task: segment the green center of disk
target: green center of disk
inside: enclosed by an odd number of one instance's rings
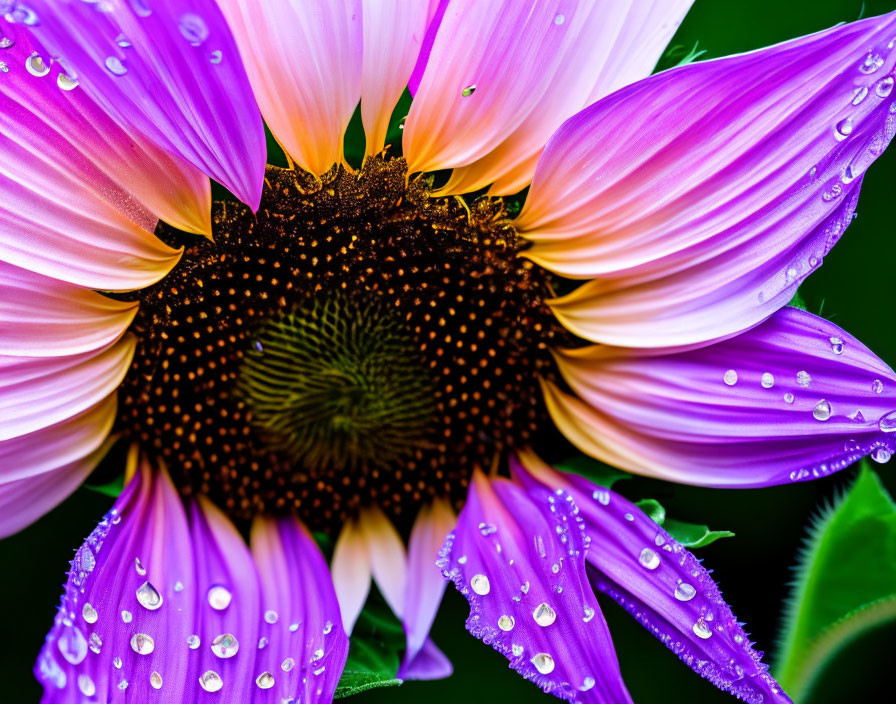
[[[352,471],[387,466],[424,442],[433,412],[433,389],[418,342],[411,336],[398,315],[384,309],[376,299],[365,296],[354,298],[340,292],[315,294],[314,298],[267,321],[254,335],[239,374],[239,386],[252,413],[252,421],[272,448],[287,450],[300,465],[309,468],[332,468]]]

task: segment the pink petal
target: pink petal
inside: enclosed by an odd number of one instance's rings
[[[423,669],[428,672],[436,671],[443,677],[444,669],[429,667],[415,666],[415,661],[423,649],[440,604],[446,584],[435,564],[446,537],[456,525],[456,517],[449,502],[442,498],[438,498],[422,508],[413,526],[408,547],[408,574],[404,597],[404,625],[407,636],[407,647],[399,677],[403,679],[409,679],[408,673]],[[424,654],[423,658],[428,661],[434,660]]]
[[[396,529],[379,508],[374,505],[363,510],[359,518],[359,528],[366,542],[372,574],[380,590],[393,612],[401,618],[404,612],[404,603],[406,579],[406,566],[407,558],[404,545]]]
[[[724,487],[756,487],[818,477],[837,471],[869,454],[878,461],[887,461],[896,449],[896,375],[864,345],[833,324],[798,309],[786,307],[759,326],[730,339],[693,350],[667,353],[600,346],[561,351],[556,357],[562,375],[578,399],[545,382],[546,404],[558,428],[581,450],[601,460],[633,472],[684,483]]]
[[[108,449],[104,444],[114,421],[116,409],[116,396],[112,394],[87,410],[60,422],[14,438],[0,441],[0,537],[4,537],[25,527],[53,508],[75,490],[103,457]]]
[[[356,520],[349,520],[345,524],[336,543],[331,561],[331,572],[335,591],[339,605],[345,634],[350,635],[369,594],[371,575],[371,562],[366,539]]]
[[[32,0],[27,4],[35,11],[39,21],[28,27],[52,56],[59,56],[67,71],[80,80],[82,89],[106,112],[126,129],[137,131],[163,149],[181,157],[235,193],[250,206],[257,207],[262,189],[266,149],[263,125],[232,34],[214,0],[143,0],[96,3],[74,1]]]
[[[363,0],[363,55],[361,85],[361,115],[366,135],[366,154],[370,157],[381,152],[384,146],[388,126],[392,112],[406,85],[417,60],[430,15],[430,9],[424,1],[408,2],[401,0]]]
[[[126,334],[110,345],[91,352],[62,357],[22,357],[0,356],[0,441],[28,433],[64,420],[94,405],[114,392],[129,369],[136,345],[136,336]]]
[[[532,5],[506,0],[502,2],[478,2],[474,0],[453,0],[447,7],[405,125],[404,148],[412,172],[452,168],[457,169],[443,191],[453,193],[476,190],[493,182],[491,194],[516,193],[530,182],[536,160],[547,139],[565,119],[617,86],[648,74],[692,2],[688,0],[677,0],[660,4],[619,0],[553,0]],[[634,47],[630,61],[620,61],[614,53]]]
[[[123,302],[10,265],[0,261],[0,301],[4,302],[0,310],[0,355],[35,357],[64,356],[93,351],[108,345],[120,337],[130,324],[137,310],[136,303]]]
[[[343,135],[361,95],[362,35],[362,0],[305,0],[301,2],[286,0],[219,0],[219,4],[233,30],[264,118],[279,143],[298,166],[314,174],[323,174],[335,164],[343,161]]]
[[[851,220],[862,175],[896,132],[893,80],[896,53],[890,48],[896,29],[896,14],[865,20],[749,54],[676,68],[618,91],[566,122],[554,135],[539,162],[532,188],[516,226],[535,244],[526,254],[539,264],[566,276],[595,279],[553,304],[558,317],[575,333],[592,340],[620,346],[659,347],[690,344],[725,337],[756,324],[790,299],[799,282],[815,268]]]

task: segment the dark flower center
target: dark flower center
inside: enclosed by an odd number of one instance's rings
[[[140,292],[140,309],[131,330],[140,337],[137,356],[121,392],[119,428],[165,462],[185,492],[206,493],[235,516],[248,517],[255,513],[296,511],[312,525],[321,526],[342,519],[370,501],[398,516],[414,516],[417,504],[437,494],[461,501],[473,467],[488,468],[511,448],[531,443],[549,424],[537,378],[556,374],[548,347],[568,341],[546,305],[548,274],[518,255],[521,244],[500,200],[483,198],[469,205],[459,198],[432,198],[428,181],[408,181],[403,159],[376,158],[355,174],[338,168],[318,181],[306,173],[269,167],[258,214],[239,203],[214,203],[214,243],[188,236],[161,225],[156,233],[169,243],[187,246],[181,262],[161,283]]]

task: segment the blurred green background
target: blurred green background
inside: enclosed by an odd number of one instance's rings
[[[723,491],[693,488],[640,479],[616,485],[628,496],[658,498],[672,517],[734,531],[737,537],[723,540],[699,551],[735,611],[762,650],[773,650],[792,566],[810,516],[853,477],[853,469],[822,481],[760,490]],[[69,561],[78,545],[112,503],[107,497],[82,489],[39,523],[0,544],[0,603],[4,604],[0,701],[16,704],[36,704],[41,694],[30,670],[55,611]],[[800,290],[810,310],[832,320],[862,340],[892,366],[896,366],[896,338],[890,306],[896,299],[896,283],[890,266],[896,259],[893,219],[896,178],[896,149],[891,148],[871,169],[865,180],[856,220],[817,273]],[[749,50],[865,16],[894,10],[893,0],[699,0],[670,45],[673,54],[662,59],[660,67],[672,65],[697,43],[709,58]],[[455,676],[437,683],[415,683],[357,695],[358,704],[413,702],[543,702],[551,699],[507,669],[506,660],[465,633],[466,602],[451,589],[432,634],[455,664]],[[610,625],[628,687],[638,704],[735,701],[704,682],[614,604],[600,602]],[[882,701],[879,691],[886,691],[894,662],[896,631],[884,629],[856,644],[830,668],[813,702]],[[876,467],[891,493],[896,493],[896,477],[891,466]]]

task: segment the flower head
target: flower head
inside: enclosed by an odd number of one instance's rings
[[[84,480],[117,440],[129,447],[125,492],[76,554],[56,620],[35,669],[50,703],[80,696],[102,703],[165,696],[245,701],[264,691],[284,702],[332,700],[346,659],[349,638],[374,581],[407,633],[400,678],[445,677],[452,666],[427,636],[448,578],[471,602],[468,627],[546,691],[571,701],[630,702],[594,591],[606,592],[703,676],[746,702],[788,702],[698,560],[621,495],[550,468],[536,455],[559,456],[557,430],[580,451],[633,472],[710,486],[762,486],[828,474],[868,454],[883,462],[895,451],[896,375],[863,345],[829,322],[785,305],[851,222],[864,172],[896,133],[896,16],[869,18],[764,50],[648,75],[690,2],[419,2],[192,0],[33,1],[10,4],[0,24],[0,296],[0,531],[13,533],[52,508]],[[363,164],[350,165],[342,145],[358,103],[367,143]],[[406,86],[413,95],[399,146],[388,136],[391,116]],[[287,155],[289,168],[267,166],[262,117]],[[309,529],[336,537],[329,565]],[[211,201],[210,177],[239,198]],[[248,544],[235,526],[250,526]]]

